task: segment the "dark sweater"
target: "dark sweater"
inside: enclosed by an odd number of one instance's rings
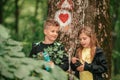
[[[51,61],[52,61],[56,64],[54,65],[57,65],[65,71],[67,71],[69,67],[68,65],[69,65],[68,61],[68,57],[66,53],[65,52],[64,47],[61,45],[59,45],[58,48],[58,50],[54,51],[54,55],[48,53],[50,57]],[[36,55],[36,57],[38,53],[40,53],[45,52],[43,51],[49,47],[54,47],[55,46],[54,43],[50,44],[45,44],[42,42],[38,42],[40,43],[36,43],[32,45],[32,49],[29,56],[32,57],[34,56],[32,55]],[[62,63],[57,63],[59,64],[55,63],[55,61],[56,60],[54,56],[56,56],[60,53],[56,52],[59,51],[60,50],[64,51],[64,54],[62,54],[62,58],[60,58],[61,62]]]
[[[93,75],[93,80],[104,80],[102,77],[102,73],[107,72],[107,62],[104,54],[102,49],[97,47],[96,49],[96,53],[92,62],[93,63],[87,64],[89,63],[85,62],[84,70],[87,71],[91,72]],[[79,79],[79,73],[76,69],[74,65],[74,64],[71,63],[72,70],[76,71],[75,72],[75,74]]]

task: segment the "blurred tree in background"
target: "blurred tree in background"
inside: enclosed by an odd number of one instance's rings
[[[113,71],[112,75],[112,79],[115,80],[119,80],[120,78],[120,67],[119,69],[120,65],[119,63],[120,61],[120,4],[119,0],[110,0],[110,11],[112,24],[113,34],[113,46],[112,50],[113,48],[112,59],[112,63],[113,61],[112,67],[112,71]]]
[[[1,0],[0,3],[0,15],[1,13],[0,20],[0,24],[1,24],[10,29],[11,29],[11,35],[12,35],[11,37],[16,40],[21,41],[25,44],[23,50],[26,54],[27,55],[29,54],[32,42],[36,42],[40,40],[43,40],[43,23],[46,19],[47,15],[47,0],[33,0],[35,1],[31,0]]]
[[[31,44],[34,42],[38,42],[39,40],[43,40],[43,24],[47,17],[48,9],[48,0],[0,0],[0,24],[9,29],[10,31],[11,39],[13,39],[21,42],[23,47],[22,50],[25,54],[25,56],[28,56],[31,49]],[[120,25],[120,4],[119,0],[108,0],[108,2],[110,5],[110,10],[111,20],[112,24],[111,24],[113,32],[112,33],[113,42],[112,53],[112,79],[115,80],[119,80],[120,78],[120,68],[119,70],[120,64],[119,65],[120,59]],[[1,44],[0,43],[0,53],[2,53],[1,51],[5,50],[3,49],[1,49],[1,47],[3,47],[2,43],[2,39],[0,36],[0,40]],[[5,35],[8,31],[4,32],[0,31],[1,32]],[[55,0],[57,1],[59,0]],[[89,0],[91,1],[93,0]],[[5,45],[4,47],[6,47]],[[21,54],[22,56],[22,53]]]

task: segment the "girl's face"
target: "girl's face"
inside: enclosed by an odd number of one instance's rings
[[[56,40],[58,36],[59,29],[58,25],[57,27],[55,26],[50,26],[44,30],[45,37],[45,41],[49,42],[47,43],[52,43]]]
[[[80,36],[80,43],[83,48],[89,48],[90,46],[90,37],[85,34],[86,33],[81,33]]]

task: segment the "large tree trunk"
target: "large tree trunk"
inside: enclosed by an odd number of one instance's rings
[[[98,39],[100,46],[103,47],[103,48],[106,53],[108,64],[108,68],[109,68],[108,72],[109,76],[108,80],[111,78],[111,65],[112,67],[111,61],[112,47],[112,29],[110,17],[109,10],[109,0],[98,0],[96,3],[96,7],[99,14],[96,14],[95,21],[95,26]]]
[[[48,17],[55,18],[56,12],[61,9],[66,10],[70,13],[71,13],[72,22],[68,25],[66,25],[63,27],[61,27],[61,33],[58,39],[65,45],[67,52],[71,55],[69,56],[73,56],[75,52],[77,47],[79,46],[78,41],[78,32],[80,28],[81,27],[85,25],[95,25],[95,30],[97,34],[98,41],[100,45],[104,50],[106,53],[107,58],[108,62],[109,72],[109,80],[111,76],[111,59],[112,49],[111,30],[109,14],[109,0],[49,0],[48,5]],[[65,8],[61,7],[62,2],[65,2],[63,1],[68,1],[72,7],[70,8]],[[73,1],[73,3],[70,2]]]

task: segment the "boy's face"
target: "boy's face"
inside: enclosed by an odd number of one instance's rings
[[[46,41],[49,43],[52,43],[57,39],[59,30],[60,27],[58,26],[50,26],[45,29],[44,28],[45,40]]]

